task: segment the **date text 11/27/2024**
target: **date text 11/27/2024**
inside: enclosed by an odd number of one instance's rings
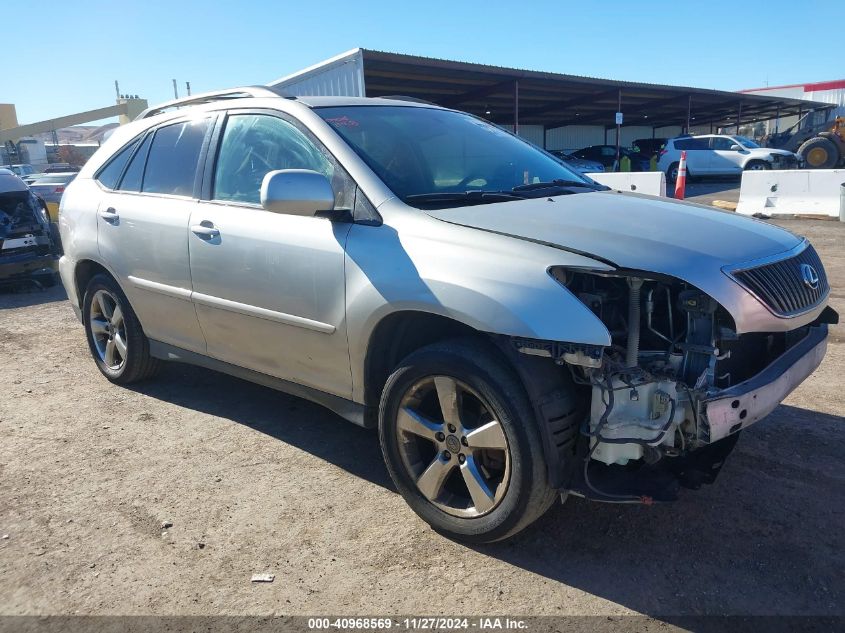
[[[525,630],[528,626],[524,620],[505,617],[482,617],[476,618],[454,617],[414,617],[396,618],[341,617],[337,618],[308,618],[308,630],[389,630],[394,628],[402,630],[478,630],[482,631],[491,630]]]

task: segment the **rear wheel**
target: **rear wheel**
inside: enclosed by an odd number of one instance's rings
[[[87,286],[83,302],[83,321],[90,350],[99,370],[110,381],[120,384],[130,384],[150,377],[158,371],[161,362],[149,355],[149,343],[134,312],[124,294],[116,282],[108,275],[100,274],[94,276]]]
[[[797,152],[804,162],[806,167],[812,169],[830,169],[835,167],[838,163],[840,158],[838,149],[834,143],[829,139],[824,137],[814,137],[804,142],[799,148]]]
[[[675,162],[670,165],[666,172],[666,176],[667,182],[672,183],[676,182],[678,177],[679,171],[679,163]]]
[[[511,369],[494,353],[479,341],[461,339],[428,346],[408,356],[388,379],[380,402],[379,427],[381,446],[389,472],[399,491],[413,510],[436,530],[452,538],[477,543],[501,540],[516,533],[538,518],[549,508],[558,493],[548,485],[546,463],[533,412],[524,389]]]

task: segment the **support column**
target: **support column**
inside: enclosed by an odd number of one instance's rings
[[[742,113],[742,101],[739,102],[739,103],[737,119],[736,126],[736,133],[738,136],[739,132],[739,131]]]
[[[515,135],[519,135],[519,85],[518,80],[514,80],[514,123],[513,121],[514,133]]]
[[[616,126],[616,152],[615,167],[614,171],[619,171],[620,159],[621,128],[621,124],[617,123]],[[618,91],[618,103],[617,112],[621,112],[622,93],[621,88]]]
[[[691,95],[688,95],[688,105],[686,123],[686,128],[685,132],[690,135],[691,113]]]

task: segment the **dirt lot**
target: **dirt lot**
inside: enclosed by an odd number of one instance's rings
[[[557,506],[525,533],[505,544],[471,549],[438,536],[414,516],[392,487],[382,462],[375,434],[353,426],[317,406],[248,383],[196,368],[171,365],[158,380],[130,390],[110,385],[94,368],[80,328],[60,288],[45,293],[0,295],[0,532],[0,593],[0,613],[5,614],[555,614],[845,614],[845,479],[844,326],[836,327],[824,365],[768,419],[746,432],[715,485],[685,494],[675,505],[660,507],[609,506],[574,499]],[[782,224],[813,239],[827,264],[834,287],[833,305],[845,313],[845,224],[794,220]],[[273,584],[252,584],[249,577],[258,571],[277,574]]]

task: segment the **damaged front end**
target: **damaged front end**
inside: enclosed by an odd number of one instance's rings
[[[551,358],[570,373],[573,387],[583,405],[580,433],[563,488],[573,493],[601,501],[636,503],[674,500],[680,487],[694,488],[713,482],[742,429],[766,416],[820,364],[826,350],[827,324],[839,320],[834,310],[826,307],[812,323],[787,331],[738,333],[733,317],[708,294],[676,278],[635,271],[591,272],[554,269],[550,273],[602,321],[612,337],[608,347],[514,339],[514,344],[521,353]],[[802,295],[817,310],[827,298],[828,289],[819,263],[824,288]]]
[[[22,184],[11,190],[0,190],[0,286],[29,287],[41,288],[55,285],[57,280],[56,276],[58,256],[58,246],[55,242],[44,205]]]

